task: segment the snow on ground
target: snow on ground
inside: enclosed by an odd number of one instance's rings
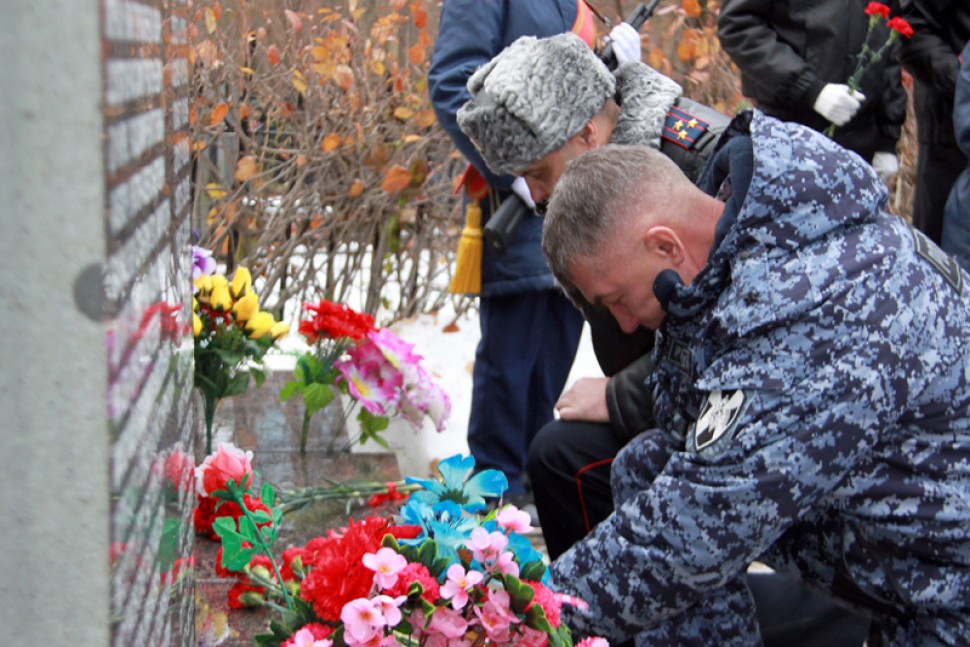
[[[424,357],[423,364],[450,396],[452,413],[445,430],[438,434],[429,422],[416,432],[408,423],[401,420],[392,421],[383,436],[398,456],[401,473],[405,475],[426,476],[434,460],[445,458],[454,454],[468,452],[466,437],[469,414],[474,354],[480,335],[477,312],[470,313],[456,321],[458,330],[449,333],[442,330],[455,318],[452,312],[441,311],[435,314],[424,314],[392,325],[391,329],[404,340],[415,345],[415,352]],[[602,375],[594,356],[589,336],[588,326],[584,328],[580,346],[567,386],[581,377]],[[292,370],[294,359],[292,352],[300,353],[306,348],[299,336],[292,332],[280,344],[283,354],[267,355],[267,367],[276,370]],[[356,445],[352,451],[359,453],[386,451],[371,441],[364,446]]]

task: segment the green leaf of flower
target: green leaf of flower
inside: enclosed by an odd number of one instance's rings
[[[303,383],[294,380],[286,383],[280,391],[279,397],[282,402],[286,402],[299,391],[302,391]]]
[[[315,383],[307,385],[303,390],[303,397],[308,414],[312,414],[320,410],[332,402],[335,396],[334,392],[330,385]]]
[[[379,434],[388,427],[389,422],[388,417],[372,414],[365,409],[361,407],[357,417],[360,424],[361,434],[361,439],[360,444],[363,445],[368,439],[372,439],[378,444],[389,450],[388,442]]]
[[[260,492],[260,500],[267,507],[272,509],[275,502],[275,492],[272,486],[268,483],[264,483]]]
[[[546,566],[540,561],[534,560],[521,567],[519,577],[524,580],[535,581],[541,581],[546,571]]]
[[[532,600],[534,595],[534,591],[531,586],[523,582],[519,578],[507,574],[503,576],[506,591],[510,594],[510,607],[517,613],[523,613]]]
[[[227,558],[224,549],[222,561],[223,566],[229,570],[238,572],[242,572],[249,563],[256,551],[252,548],[241,548],[239,552]]]

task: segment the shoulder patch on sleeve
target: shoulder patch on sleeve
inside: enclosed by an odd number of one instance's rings
[[[694,425],[693,440],[694,450],[699,451],[713,444],[721,438],[733,436],[747,401],[744,393],[740,390],[725,392],[715,390],[710,392]]]
[[[910,226],[910,230],[913,236],[915,251],[917,255],[929,263],[932,267],[936,269],[958,294],[963,294],[964,280],[960,265],[955,258],[944,252],[922,232]]]
[[[710,127],[709,123],[698,118],[685,110],[674,106],[669,110],[665,120],[661,137],[689,151],[701,137]]]

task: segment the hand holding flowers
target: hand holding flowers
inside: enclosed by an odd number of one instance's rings
[[[858,60],[857,66],[846,82],[849,96],[861,97],[860,101],[866,98],[858,92],[862,78],[870,65],[881,60],[885,53],[900,36],[908,38],[914,34],[913,29],[906,20],[898,16],[890,18],[890,7],[882,3],[870,1],[864,11],[869,16],[867,32],[861,51],[857,56]],[[870,44],[870,40],[875,28],[882,20],[886,20],[886,26],[890,31],[888,38],[878,49],[873,49]],[[826,135],[830,137],[834,134],[837,124],[833,122],[826,131]]]

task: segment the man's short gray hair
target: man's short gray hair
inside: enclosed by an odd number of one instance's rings
[[[602,245],[610,241],[619,226],[647,210],[653,213],[663,213],[669,209],[672,193],[677,187],[694,186],[673,161],[658,151],[645,146],[613,145],[598,148],[584,154],[568,163],[553,192],[544,221],[542,247],[553,273],[569,294],[575,293],[569,274],[569,266],[579,259],[591,257],[599,253]]]

